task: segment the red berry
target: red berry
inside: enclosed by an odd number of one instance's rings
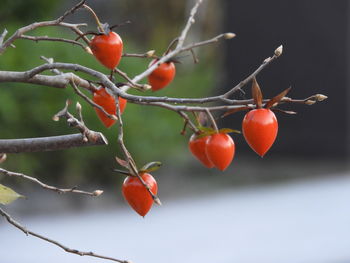
[[[91,39],[90,47],[94,55],[99,62],[106,67],[110,69],[114,69],[119,63],[121,59],[123,48],[123,44],[122,40],[118,34],[112,31],[107,35],[103,34],[95,36]]]
[[[245,139],[251,148],[259,155],[263,157],[273,144],[277,136],[278,130],[278,123],[275,114],[271,110],[267,109],[256,109],[248,112],[243,119],[242,128]]]
[[[148,77],[148,81],[151,86],[152,86],[152,90],[155,91],[159,90],[165,87],[174,79],[176,71],[175,66],[173,62],[167,62],[160,64]],[[152,60],[149,66],[149,67],[153,65],[153,64],[157,62],[157,60]]]
[[[148,213],[152,206],[154,201],[151,195],[142,183],[138,177],[131,176],[126,177],[122,186],[122,192],[124,197],[128,203],[139,215],[144,216]],[[153,176],[147,173],[142,173],[141,177],[150,188],[152,193],[156,195],[158,190],[157,183],[153,177]]]
[[[95,91],[93,95],[93,101],[97,104],[103,107],[107,113],[111,114],[116,115],[116,105],[114,96],[113,96],[106,91],[105,88],[99,88],[101,89]],[[96,108],[95,109],[95,110],[98,116],[104,125],[108,128],[112,126],[115,122],[115,120],[111,119],[103,113],[100,109]],[[119,104],[121,113],[123,113],[126,106],[127,100],[123,99],[124,98],[119,97]]]
[[[234,142],[230,136],[228,134],[224,133],[217,133],[212,135],[211,135],[206,145],[206,151],[205,151],[208,159],[215,165],[215,167],[222,171],[223,171],[229,166],[232,161],[234,157],[235,151],[235,146]]]
[[[189,146],[189,148],[192,153],[202,164],[208,168],[212,168],[215,166],[214,165],[208,158],[205,151],[206,146],[208,139],[209,141],[209,136],[199,138],[198,139],[196,134],[193,134],[190,139],[188,144]]]

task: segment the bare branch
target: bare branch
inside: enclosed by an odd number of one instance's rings
[[[52,37],[44,36],[33,36],[23,35],[18,38],[30,40],[37,42],[40,41],[47,41],[64,42],[69,43],[75,45],[77,45],[81,47],[86,51],[85,46],[82,44],[80,42],[68,39]]]
[[[7,29],[4,29],[3,33],[0,35],[0,46],[1,46],[5,38],[8,33]]]
[[[58,136],[42,137],[35,138],[13,139],[0,139],[0,152],[5,153],[14,153],[35,152],[52,151],[68,149],[77,147],[90,146],[107,145],[108,143],[106,139],[101,132],[95,132],[95,140],[88,141],[84,141],[84,136],[81,134],[74,134]]]
[[[210,39],[203,41],[195,43],[190,44],[190,45],[185,46],[181,48],[181,52],[191,50],[194,48],[210,44],[217,42],[222,38],[225,38],[226,40],[225,35],[228,33],[222,33],[224,34],[220,34]]]
[[[151,50],[143,54],[129,53],[125,53],[121,56],[126,57],[130,57],[145,58],[158,58],[158,57],[154,55],[155,50]]]
[[[10,215],[1,208],[0,209],[0,215],[1,215],[12,225],[20,230],[27,235],[30,235],[36,237],[40,239],[48,242],[54,245],[59,247],[65,251],[69,253],[75,254],[81,256],[87,256],[104,259],[116,262],[123,263],[130,263],[130,261],[126,260],[122,260],[111,257],[100,255],[93,252],[88,252],[80,251],[76,249],[72,249],[54,240],[32,231],[27,229],[18,222],[13,219]]]
[[[74,13],[77,9],[81,8],[84,4],[86,0],[83,0],[69,10],[65,12],[62,16],[54,20],[50,21],[36,22],[21,28],[20,28],[11,36],[5,41],[0,41],[0,56],[5,51],[7,47],[12,45],[15,40],[19,38],[22,38],[23,35],[28,32],[36,29],[40,27],[53,26],[60,26],[64,27],[69,28],[74,32],[80,36],[81,36],[84,41],[88,44],[89,44],[89,40],[87,38],[83,36],[83,34],[79,29],[80,26],[86,26],[86,24],[74,24],[66,23],[62,22],[67,16]],[[1,36],[2,40],[3,40],[7,32],[5,34],[3,33],[4,36]],[[58,40],[53,40],[56,41]]]
[[[255,71],[237,85],[223,95],[224,98],[228,98],[229,97],[246,85],[246,84],[254,78],[268,65],[277,58],[279,57],[275,55],[273,55],[273,56],[266,59],[263,62]]]
[[[210,120],[215,131],[218,132],[218,128],[215,120],[209,109],[206,109],[206,112],[209,118],[209,120]]]
[[[73,14],[76,10],[80,8],[85,4],[86,0],[82,0],[79,2],[74,6],[70,9],[65,12],[62,16],[57,19],[57,22],[62,22],[68,15]]]
[[[58,121],[61,117],[66,118],[68,125],[71,127],[77,128],[81,133],[83,137],[82,141],[88,143],[86,142],[96,143],[98,142],[102,144],[108,144],[107,140],[102,133],[89,130],[87,126],[85,125],[83,121],[79,120],[73,116],[73,115],[68,112],[68,106],[70,105],[70,101],[68,100],[67,99],[65,107],[63,109],[53,116],[53,121]],[[81,115],[80,110],[81,112],[81,106],[78,110]]]
[[[82,121],[76,119],[73,115],[68,112],[68,107],[69,103],[66,103],[66,107],[54,116],[53,119],[57,121],[61,117],[66,118],[69,126],[77,128],[82,134],[76,134],[57,136],[45,137],[37,138],[15,139],[10,139],[0,140],[0,153],[16,153],[27,152],[50,151],[65,149],[76,147],[89,146],[106,145],[109,143],[102,133],[89,130]]]
[[[270,63],[277,58],[274,56],[267,59],[251,74],[244,80],[224,94],[216,96],[204,98],[173,98],[165,97],[143,96],[132,95],[125,92],[119,88],[104,74],[95,70],[77,64],[63,63],[55,63],[42,65],[22,73],[28,79],[46,70],[57,69],[64,69],[76,71],[80,71],[94,77],[98,78],[102,85],[110,89],[116,95],[128,100],[130,102],[147,105],[163,107],[170,105],[166,103],[183,104],[195,103],[202,104],[212,102],[224,102],[232,105],[232,106],[219,106],[218,108],[214,107],[210,108],[210,111],[226,109],[232,109],[234,105],[244,106],[253,102],[250,100],[229,100],[227,97],[231,96],[235,92],[239,91],[244,86],[253,78],[258,74]],[[206,109],[202,107],[196,107],[176,106],[172,105],[173,109],[184,111],[202,111]],[[0,72],[0,82],[1,80],[1,70]]]
[[[195,22],[194,17],[197,12],[199,6],[202,2],[202,0],[197,0],[195,5],[194,6],[191,10],[190,12],[190,16],[189,16],[186,24],[178,39],[177,44],[176,50],[182,47],[189,30],[193,23]]]
[[[75,92],[81,97],[88,103],[94,107],[98,108],[100,110],[109,118],[113,120],[117,120],[118,119],[116,115],[110,114],[101,106],[97,104],[88,97],[83,93],[81,92],[75,83],[73,79],[71,82],[71,84]]]
[[[146,84],[142,84],[134,83],[132,79],[130,79],[126,73],[117,68],[115,68],[114,71],[124,78],[124,79],[128,81],[128,85],[131,85],[129,86],[137,89],[143,91],[150,89],[151,89],[151,86]]]
[[[94,91],[96,89],[90,82],[79,77],[73,73],[64,73],[58,76],[36,75],[31,78],[29,78],[26,72],[1,71],[0,72],[0,82],[16,82],[29,83],[44,86],[64,89],[68,86],[73,78],[76,84],[88,90]]]
[[[96,190],[92,192],[88,192],[80,190],[77,190],[76,187],[71,188],[67,189],[63,189],[48,185],[40,181],[36,178],[26,175],[22,173],[13,172],[0,168],[0,173],[6,176],[12,177],[16,177],[28,180],[33,182],[41,186],[42,188],[56,192],[60,194],[69,193],[75,193],[85,195],[94,196],[98,196],[102,194],[104,192],[101,190]]]
[[[84,24],[73,24],[61,22],[58,22],[57,20],[54,20],[50,21],[36,22],[21,28],[20,28],[11,36],[5,41],[3,43],[0,47],[0,56],[5,51],[7,47],[11,45],[17,39],[21,38],[22,35],[28,32],[41,27],[54,26],[59,26],[69,28],[78,34],[78,32],[83,33],[79,30],[78,26],[82,26]]]
[[[157,195],[154,194],[147,183],[145,182],[139,173],[135,162],[130,153],[126,147],[124,141],[123,122],[122,118],[118,101],[116,101],[117,107],[117,114],[119,121],[119,129],[118,142],[123,152],[124,156],[127,160],[127,161],[131,175],[136,176],[137,176],[140,181],[150,194],[152,198],[156,204],[161,205],[161,202]]]

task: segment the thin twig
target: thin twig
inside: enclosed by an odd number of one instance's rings
[[[17,29],[15,33],[2,43],[0,43],[0,55],[5,52],[6,49],[13,44],[14,41],[22,36],[26,33],[40,27],[53,26],[60,26],[69,28],[74,32],[80,36],[83,34],[79,29],[80,26],[84,26],[87,24],[74,24],[66,23],[62,22],[67,16],[73,13],[82,6],[85,2],[85,0],[83,0],[69,10],[64,13],[63,15],[56,19],[51,21],[36,22],[18,29]],[[88,44],[89,44],[89,40],[85,37],[85,39],[83,36],[83,40]]]
[[[211,121],[213,127],[216,132],[218,132],[218,128],[215,120],[209,109],[206,109],[206,112],[210,121]]]
[[[62,117],[67,119],[67,122],[70,127],[74,127],[78,129],[81,133],[83,137],[83,142],[88,143],[86,142],[96,143],[97,141],[101,141],[105,144],[109,144],[107,140],[102,133],[98,132],[92,131],[81,121],[76,118],[70,113],[68,111],[68,106],[70,105],[70,101],[67,100],[64,108],[63,109],[53,116],[53,121],[57,121]]]
[[[2,34],[0,36],[0,46],[1,46],[5,38],[8,33],[7,29],[4,29]]]
[[[127,80],[130,86],[142,91],[144,91],[146,85],[135,83],[134,83],[132,79],[128,77],[128,75],[124,72],[117,68],[115,68],[114,71],[124,78],[126,80]]]
[[[156,204],[161,205],[161,201],[157,195],[153,193],[149,186],[143,179],[139,173],[135,162],[130,153],[126,147],[124,142],[123,123],[123,122],[120,110],[119,104],[117,101],[117,112],[119,127],[118,142],[123,152],[124,156],[127,160],[130,172],[133,176],[137,176],[140,181],[150,194],[152,198]]]
[[[23,35],[18,38],[30,40],[37,42],[40,41],[49,41],[64,42],[69,43],[75,45],[77,45],[81,47],[85,50],[86,50],[85,46],[81,43],[73,40],[61,38],[52,37],[44,36],[33,36]]]
[[[125,57],[129,57],[144,58],[160,58],[154,55],[154,50],[150,50],[152,51],[149,51],[143,54],[131,53],[125,53],[121,56]]]
[[[273,57],[265,60],[262,65],[244,80],[227,92],[221,95],[211,97],[190,99],[186,98],[174,98],[164,97],[144,96],[132,95],[125,92],[119,88],[104,74],[95,70],[77,64],[63,63],[55,63],[42,65],[22,73],[27,78],[31,78],[40,73],[46,70],[57,69],[65,69],[83,72],[99,79],[102,85],[110,89],[116,95],[128,100],[130,102],[147,105],[154,106],[164,107],[164,104],[171,105],[167,103],[182,104],[195,103],[202,104],[212,102],[225,102],[233,106],[227,106],[211,107],[211,111],[215,110],[230,109],[234,108],[233,105],[239,106],[243,106],[251,103],[251,100],[228,100],[227,96],[231,96],[234,92],[238,91],[250,81],[254,77],[259,73],[271,62],[277,58]],[[187,107],[180,105],[172,105],[174,109],[184,111],[193,111],[191,110],[202,111],[206,108],[196,107],[198,108]],[[0,72],[0,83],[1,81],[1,70]]]
[[[0,153],[13,153],[36,152],[54,151],[67,149],[79,147],[105,145],[109,144],[101,132],[94,132],[95,140],[84,140],[85,136],[79,133],[77,134],[73,134],[57,136],[41,137],[32,138],[14,139],[0,139]]]
[[[0,209],[0,215],[1,215],[12,225],[20,230],[27,235],[29,235],[33,236],[50,243],[60,248],[69,253],[75,254],[81,256],[87,256],[104,259],[116,262],[123,263],[131,263],[130,261],[126,260],[122,260],[111,257],[100,255],[93,252],[86,252],[75,249],[72,249],[52,239],[27,229],[18,222],[15,220],[6,212],[1,208]]]
[[[86,0],[82,0],[79,2],[74,6],[70,9],[65,12],[62,16],[57,19],[58,22],[62,22],[68,15],[73,14],[76,10],[80,8],[85,4]]]
[[[94,196],[98,196],[102,194],[104,192],[101,190],[96,190],[92,192],[89,192],[76,189],[76,187],[65,189],[59,188],[52,186],[46,184],[40,181],[36,178],[20,173],[9,171],[2,168],[0,168],[0,173],[6,176],[22,178],[33,182],[41,186],[42,188],[56,192],[60,194],[69,193],[75,193],[85,195]]]
[[[117,120],[118,119],[116,115],[110,114],[101,106],[97,104],[88,97],[83,93],[81,92],[75,83],[73,79],[71,82],[71,84],[75,92],[81,97],[88,103],[94,107],[98,108],[101,111],[109,118],[113,120]]]

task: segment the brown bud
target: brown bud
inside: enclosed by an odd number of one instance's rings
[[[315,97],[317,101],[322,101],[328,98],[328,97],[322,94],[316,94]]]
[[[102,190],[96,190],[93,192],[93,196],[101,196],[99,195],[103,194],[104,191]]]
[[[142,89],[146,91],[152,89],[152,86],[148,84],[144,84],[142,87]]]
[[[157,205],[162,205],[162,204],[159,198],[157,196],[156,198],[155,196],[154,201]]]
[[[278,57],[283,53],[283,47],[281,44],[274,52],[275,56]]]
[[[305,104],[308,105],[312,105],[316,103],[316,101],[312,100],[309,100],[305,101]]]
[[[155,50],[149,50],[146,54],[147,57],[151,57],[155,54]]]
[[[76,108],[77,112],[81,112],[82,108],[81,104],[78,102],[76,104]]]
[[[230,33],[225,33],[224,36],[225,39],[231,39],[235,37],[236,35],[236,34],[229,32]]]
[[[93,53],[91,49],[89,49],[91,48],[87,46],[84,48],[86,52],[92,55],[93,55]]]

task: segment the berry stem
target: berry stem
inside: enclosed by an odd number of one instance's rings
[[[217,133],[219,132],[216,122],[213,116],[208,108],[207,107],[206,112],[207,114],[212,124],[212,125],[216,132]]]
[[[85,4],[82,6],[89,11],[93,16],[95,20],[99,30],[101,33],[105,34],[105,30],[104,30],[102,25],[98,17],[92,8]]]
[[[173,39],[168,46],[166,51],[164,52],[163,56],[168,54],[171,50],[172,47],[177,43],[178,43],[179,38],[178,37],[174,39]]]

